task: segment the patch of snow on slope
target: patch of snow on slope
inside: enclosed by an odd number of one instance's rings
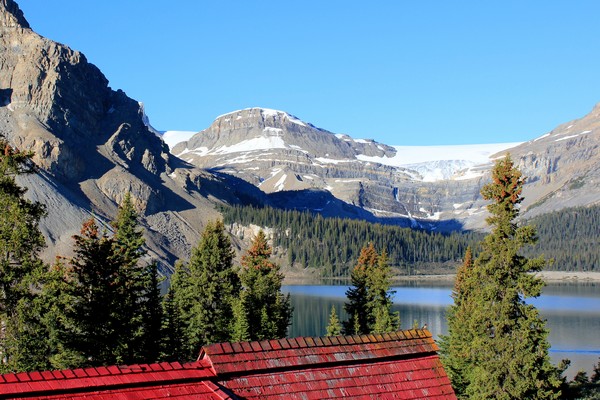
[[[555,142],[561,141],[577,137],[581,135],[587,134],[592,132],[588,130],[585,131],[583,131],[577,134],[566,136],[555,140]]]
[[[231,146],[222,146],[209,153],[215,154],[229,154],[233,153],[250,151],[275,149],[279,148],[284,149],[286,146],[283,138],[279,137],[270,136],[268,137],[262,137],[245,140]]]
[[[187,131],[165,131],[162,135],[163,141],[168,145],[171,150],[175,145],[181,142],[187,141],[194,135],[199,132]]]
[[[287,178],[287,174],[283,174],[277,182],[275,183],[274,188],[275,191],[281,191],[285,189],[285,182]]]
[[[550,133],[547,133],[533,140],[535,142],[544,138],[550,136]],[[567,128],[568,129],[571,127]]]
[[[321,163],[326,164],[335,164],[348,162],[352,162],[352,160],[340,160],[318,157],[319,158],[315,158],[315,160]]]

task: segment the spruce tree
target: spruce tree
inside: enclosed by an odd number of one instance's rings
[[[332,305],[332,306],[329,319],[329,323],[327,327],[326,328],[326,336],[337,336],[341,335],[342,330],[342,326],[337,314],[335,305]]]
[[[10,146],[7,141],[0,137],[0,350],[0,372],[16,371],[39,368],[43,351],[40,340],[44,340],[44,333],[37,316],[33,310],[39,288],[39,280],[43,275],[45,267],[39,256],[39,252],[45,245],[44,239],[39,229],[39,221],[45,214],[45,209],[42,204],[24,199],[26,189],[18,185],[15,179],[17,175],[32,173],[34,168],[30,160],[32,153],[19,151]]]
[[[348,301],[344,306],[349,317],[348,321],[344,322],[344,333],[348,335],[351,334],[363,334],[370,333],[370,327],[374,322],[374,317],[371,313],[370,305],[371,303],[371,298],[369,290],[369,273],[375,266],[377,262],[378,256],[373,244],[369,243],[370,244],[362,248],[356,265],[351,273],[351,279],[352,287],[347,290],[346,294]]]
[[[55,353],[51,358],[54,367],[63,368],[124,363],[128,364],[158,361],[162,314],[157,265],[139,260],[145,254],[143,233],[138,227],[138,215],[133,206],[130,195],[127,193],[113,224],[116,233],[111,237],[106,230],[101,231],[94,218],[84,222],[80,235],[75,236],[74,256],[66,266],[61,262],[55,266],[54,281],[41,291],[51,302],[47,321],[59,321],[51,326],[51,335],[56,338]],[[56,294],[51,296],[53,290]]]
[[[528,259],[520,254],[522,247],[536,242],[535,230],[529,226],[518,226],[515,221],[519,214],[519,205],[523,199],[521,195],[524,179],[508,155],[496,163],[492,172],[492,182],[484,186],[481,192],[484,199],[493,201],[488,207],[490,215],[486,220],[492,229],[481,244],[481,251],[472,266],[467,265],[461,270],[455,293],[455,305],[450,314],[448,335],[442,345],[444,362],[449,366],[449,372],[459,396],[477,399],[551,399],[559,397],[559,372],[549,361],[548,351],[547,330],[535,307],[525,303],[525,298],[540,296],[543,281],[531,273],[541,270],[546,263],[542,258]],[[462,364],[457,359],[463,356]]]
[[[223,221],[215,221],[207,224],[197,247],[192,250],[192,255],[188,264],[178,267],[176,279],[172,283],[174,304],[177,308],[177,316],[183,325],[184,345],[185,359],[191,359],[196,356],[202,345],[227,341],[231,338],[233,315],[233,299],[238,295],[240,288],[239,278],[233,267],[234,252],[229,237],[225,232]]]
[[[240,294],[240,301],[237,320],[235,321],[237,338],[246,338],[250,340],[277,339],[285,337],[291,320],[292,312],[289,295],[284,295],[281,291],[283,276],[278,265],[270,261],[271,249],[263,231],[259,231],[251,246],[242,258],[242,268],[240,272],[242,287]],[[246,326],[248,331],[243,332]]]
[[[101,232],[93,218],[83,223],[80,235],[74,236],[75,244],[75,255],[69,262],[66,279],[71,285],[67,290],[72,306],[65,310],[65,314],[61,319],[64,324],[64,335],[61,339],[61,344],[70,360],[81,360],[82,364],[66,366],[71,368],[82,366],[107,365],[127,362],[122,358],[125,338],[121,334],[120,299],[121,285],[119,273],[121,260],[114,253],[114,242],[105,231]]]
[[[469,323],[469,318],[473,312],[473,303],[468,300],[474,289],[472,286],[475,283],[471,276],[473,267],[473,257],[471,247],[468,247],[465,254],[463,264],[458,268],[453,289],[452,296],[454,303],[447,309],[447,318],[449,329],[449,336],[441,336],[440,347],[440,351],[446,372],[450,378],[456,394],[460,397],[464,395],[468,382],[468,375],[471,368],[472,359],[471,361],[469,346],[472,341],[474,329]]]
[[[162,304],[162,310],[163,320],[161,328],[162,334],[162,340],[160,348],[160,359],[167,361],[185,360],[188,356],[185,351],[186,343],[184,332],[184,324],[178,307],[177,300],[181,301],[179,292],[183,289],[183,281],[186,281],[188,271],[183,266],[182,262],[177,262],[173,273],[170,278],[170,285],[167,294],[163,297]]]
[[[140,259],[146,254],[143,232],[139,227],[139,216],[134,206],[130,193],[127,192],[118,210],[116,218],[112,223],[114,229],[113,244],[114,256],[119,265],[117,281],[118,289],[118,300],[117,304],[120,321],[120,334],[123,347],[118,357],[129,362],[149,362],[156,361],[158,356],[157,343],[160,338],[161,311],[157,264],[153,262],[149,263]]]
[[[384,333],[398,330],[400,326],[400,318],[399,313],[392,313],[391,308],[393,303],[392,298],[395,291],[390,290],[391,284],[391,270],[389,266],[387,254],[384,249],[377,259],[377,264],[371,270],[368,278],[370,297],[370,302],[368,306],[372,311],[374,321],[371,326],[371,333]]]
[[[400,324],[399,315],[391,312],[393,290],[390,290],[391,280],[391,272],[385,251],[379,256],[372,242],[362,248],[356,265],[352,271],[351,276],[352,287],[347,290],[346,294],[348,301],[344,307],[349,316],[349,320],[344,322],[344,334],[361,334],[390,332],[398,329]]]

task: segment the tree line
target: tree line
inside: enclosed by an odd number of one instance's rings
[[[245,225],[253,224],[273,229],[274,246],[286,249],[288,264],[320,269],[323,277],[348,277],[353,266],[365,244],[370,243],[388,255],[388,263],[402,273],[410,275],[419,269],[423,274],[435,267],[441,267],[453,272],[456,264],[460,262],[467,247],[481,239],[482,234],[474,232],[441,233],[341,218],[327,218],[318,214],[293,210],[283,210],[270,207],[238,206],[221,208],[225,224],[237,223]]]
[[[600,271],[600,246],[598,246],[598,237],[600,237],[600,206],[595,206],[569,208],[538,216],[527,222],[536,227],[540,240],[535,245],[523,250],[528,255],[543,254],[554,261],[545,268],[552,270],[571,271]]]
[[[401,273],[412,275],[418,270],[423,273],[439,267],[453,272],[456,264],[462,262],[467,246],[476,254],[480,251],[478,244],[485,235],[475,232],[439,233],[342,218],[328,218],[306,211],[284,210],[267,207],[245,206],[229,206],[221,208],[225,223],[229,225],[236,223],[243,225],[253,224],[273,228],[274,245],[286,249],[288,265],[320,269],[323,277],[348,277],[364,243],[373,243],[376,248],[384,250],[389,254],[389,264]],[[600,235],[600,206],[589,206],[563,209],[527,220],[522,220],[519,224],[535,226],[539,240],[535,244],[524,246],[521,250],[522,255],[544,254],[550,261],[544,269],[562,271],[597,271],[600,267],[600,248],[597,244],[597,239]]]

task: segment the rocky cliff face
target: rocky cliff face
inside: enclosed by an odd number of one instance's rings
[[[237,176],[268,192],[278,206],[317,210],[328,215],[346,216],[435,229],[477,229],[485,227],[486,206],[479,194],[480,189],[489,179],[489,172],[495,158],[504,156],[505,150],[476,165],[467,160],[451,159],[419,164],[403,163],[395,148],[369,140],[355,140],[345,135],[334,134],[302,121],[285,112],[258,108],[234,112],[218,117],[210,127],[174,147],[173,153],[195,165]],[[593,204],[600,201],[599,175],[600,171],[599,143],[600,105],[580,120],[560,126],[548,134],[509,150],[519,167],[528,178],[524,191],[523,216],[528,217],[570,206]],[[317,196],[315,190],[322,190],[330,194]]]
[[[513,157],[518,160],[519,166],[528,179],[525,191],[526,200],[524,204],[527,215],[536,215],[566,207],[583,206],[600,202],[600,104],[597,104],[590,113],[580,119],[563,124],[543,136],[525,143],[512,151]]]
[[[93,213],[102,218],[112,218],[125,193],[130,192],[142,216],[151,250],[160,258],[171,263],[177,258],[184,257],[196,241],[205,220],[219,216],[214,210],[214,201],[238,202],[238,194],[262,197],[261,193],[249,185],[233,184],[227,177],[210,174],[185,163],[169,154],[168,146],[147,127],[142,106],[119,90],[111,90],[106,77],[79,52],[40,36],[31,30],[17,4],[11,0],[0,0],[0,131],[14,146],[35,151],[34,161],[40,168],[40,174],[22,179],[29,188],[29,195],[48,205],[48,217],[42,221],[42,228],[49,240],[51,254],[58,248],[67,250],[71,244],[71,235],[78,232],[82,222]]]
[[[473,217],[481,212],[482,203],[478,197],[482,174],[478,174],[476,179],[466,180],[425,182],[420,178],[423,166],[407,167],[390,165],[372,160],[389,160],[396,156],[396,148],[369,140],[355,140],[346,135],[334,134],[302,121],[285,112],[258,108],[237,111],[218,117],[210,127],[174,147],[172,153],[195,165],[237,176],[255,185],[267,193],[280,193],[272,197],[279,206],[316,210],[328,214],[388,222],[408,226],[459,228],[481,226],[482,219]],[[322,202],[315,202],[315,190],[328,191],[333,197],[321,196]],[[449,160],[456,170],[463,170],[467,167],[459,161]],[[333,199],[348,205],[336,204]]]

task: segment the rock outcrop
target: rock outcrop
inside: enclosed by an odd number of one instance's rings
[[[149,127],[141,105],[121,91],[111,89],[106,78],[97,67],[89,63],[83,54],[39,35],[32,31],[18,5],[13,0],[0,0],[0,134],[16,147],[35,151],[34,161],[40,168],[39,175],[21,178],[29,189],[28,195],[48,205],[48,216],[41,223],[49,243],[48,259],[59,251],[69,251],[72,234],[77,233],[84,219],[93,214],[105,220],[115,217],[116,209],[126,192],[130,192],[141,215],[149,246],[154,255],[170,265],[176,258],[186,257],[191,247],[195,243],[206,220],[219,217],[214,206],[215,201],[238,202],[238,195],[262,198],[262,193],[251,186],[233,182],[226,176],[217,176],[185,163],[170,154],[166,145]]]

